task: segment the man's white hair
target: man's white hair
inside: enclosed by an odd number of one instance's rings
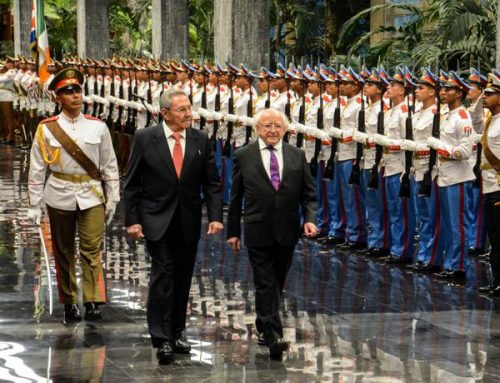
[[[263,117],[267,114],[271,113],[276,114],[280,116],[283,122],[286,131],[288,128],[289,122],[287,117],[284,113],[277,109],[273,108],[269,108],[263,110],[259,112],[254,116],[254,120],[253,129],[256,130],[258,125]]]

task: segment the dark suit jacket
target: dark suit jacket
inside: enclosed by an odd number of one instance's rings
[[[303,151],[283,142],[283,173],[281,179],[281,187],[277,192],[274,188],[262,162],[258,141],[236,151],[234,155],[233,172],[233,180],[228,218],[227,237],[241,237],[241,229],[240,225],[242,201],[244,195],[245,211],[244,223],[245,237],[245,245],[250,246],[266,246],[277,242],[284,246],[293,246],[297,243],[300,233],[300,205],[305,221],[315,223],[317,208],[315,186]]]
[[[170,225],[174,212],[178,209],[185,241],[198,241],[200,236],[202,212],[201,190],[206,201],[209,221],[217,221],[222,222],[222,192],[220,180],[216,167],[212,150],[206,133],[192,128],[187,129],[185,150],[181,175],[178,180],[162,124],[136,131],[131,151],[124,187],[125,213],[125,225],[141,224],[146,240],[158,241]]]

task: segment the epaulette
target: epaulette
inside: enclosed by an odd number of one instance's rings
[[[340,102],[341,106],[344,106],[344,108],[347,104],[345,99],[344,98],[340,98]]]
[[[460,117],[463,119],[468,119],[468,117],[466,111],[463,109],[462,108],[459,112]]]
[[[45,124],[49,122],[58,120],[59,116],[56,115],[45,119],[40,122],[40,124]]]
[[[432,114],[437,114],[437,108],[433,108],[432,110]]]
[[[327,103],[331,101],[330,97],[327,95],[323,95],[323,102],[326,102]]]
[[[312,102],[312,99],[310,97],[306,96],[304,96],[305,98],[305,102],[308,103]]]
[[[356,100],[356,102],[361,104],[362,100],[362,98],[361,97],[357,97]]]
[[[408,112],[408,108],[406,104],[403,104],[401,107],[401,109],[403,113],[407,113]]]
[[[93,116],[90,114],[84,114],[84,117],[87,119],[92,120],[96,120],[102,122],[103,122],[102,120],[98,118]]]

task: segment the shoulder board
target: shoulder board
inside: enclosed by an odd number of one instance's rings
[[[57,116],[53,116],[45,119],[40,122],[40,124],[44,124],[49,122],[58,120],[59,116],[55,115]]]
[[[343,98],[341,98],[340,101],[341,106],[346,106],[346,104],[347,104],[345,99]]]
[[[468,117],[466,111],[463,109],[462,108],[459,112],[460,117],[463,119],[467,119]]]
[[[87,119],[92,120],[96,120],[102,122],[103,122],[102,120],[89,114],[84,114],[84,117]]]
[[[356,102],[361,104],[362,100],[361,97],[357,97],[356,100]]]
[[[330,102],[331,100],[329,96],[327,95],[323,95],[323,101],[326,102]]]
[[[310,97],[306,96],[304,96],[305,98],[305,102],[308,103],[312,102],[312,99]]]
[[[401,110],[405,113],[409,112],[408,111],[408,108],[406,104],[404,104],[401,106]]]
[[[437,108],[432,108],[432,114],[437,114]]]

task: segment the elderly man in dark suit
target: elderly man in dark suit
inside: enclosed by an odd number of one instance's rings
[[[190,128],[192,119],[191,105],[187,96],[181,90],[171,89],[162,95],[160,102],[161,112],[164,121],[157,126],[137,131],[134,138],[124,188],[125,210],[125,224],[129,235],[137,239],[144,237],[152,260],[147,312],[148,325],[153,347],[158,348],[157,356],[161,364],[171,363],[174,353],[190,353],[190,347],[184,335],[188,297],[201,228],[202,210],[201,191],[206,201],[209,222],[207,234],[215,234],[223,229],[221,185],[207,133]]]
[[[314,183],[303,151],[282,141],[288,125],[286,115],[274,109],[265,109],[255,117],[255,128],[259,137],[255,143],[244,147],[235,152],[233,174],[233,186],[228,216],[227,242],[234,251],[240,250],[241,225],[240,225],[242,200],[244,200],[245,215],[244,219],[245,241],[253,271],[256,293],[256,326],[259,337],[259,344],[268,345],[271,358],[279,359],[288,348],[288,344],[283,338],[283,330],[279,312],[280,300],[294,250],[300,234],[300,212],[304,217],[303,231],[306,236],[313,236],[318,233],[315,225],[317,204]]]

